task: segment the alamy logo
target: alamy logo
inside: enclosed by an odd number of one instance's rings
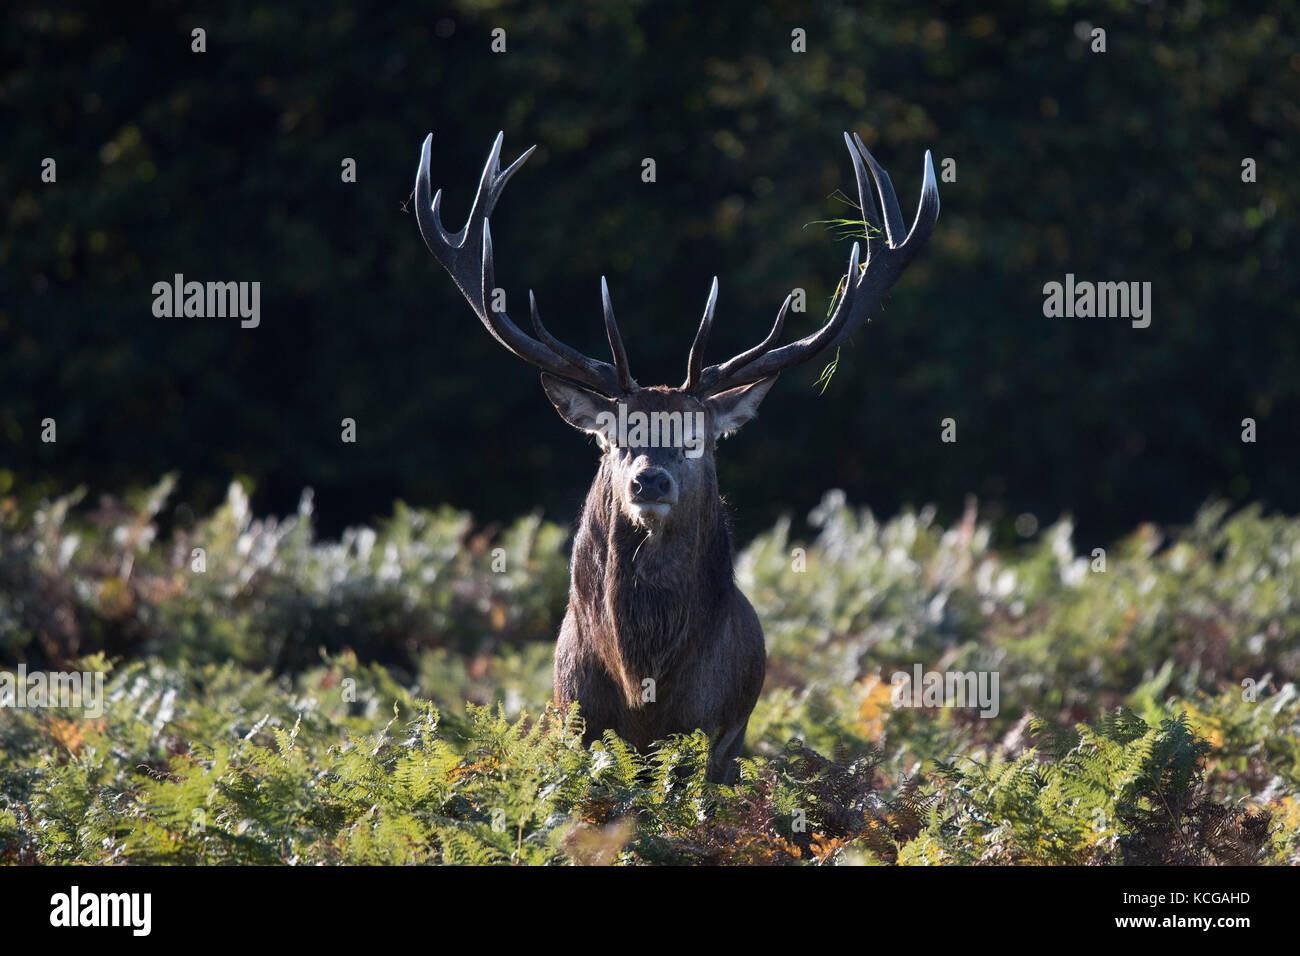
[[[891,702],[894,708],[980,708],[980,717],[995,718],[1000,710],[998,672],[923,672],[920,664],[914,664],[912,675],[899,671],[891,675]]]
[[[49,708],[84,708],[87,718],[96,719],[103,715],[104,684],[104,672],[28,672],[25,664],[19,664],[16,672],[0,671],[0,708],[28,709]]]
[[[201,282],[184,280],[183,274],[177,273],[172,282],[160,281],[153,285],[153,315],[160,318],[181,317],[199,317],[214,318],[239,317],[241,328],[256,328],[260,323],[260,281]]]
[[[1064,284],[1051,280],[1043,285],[1043,313],[1045,317],[1118,318],[1129,318],[1133,328],[1147,328],[1151,322],[1151,281],[1109,282],[1076,281],[1073,273],[1067,273]]]
[[[615,446],[630,448],[657,447],[683,447],[685,457],[695,459],[705,452],[705,416],[703,412],[684,413],[679,411],[629,412],[626,403],[618,402],[618,415],[604,410],[596,416],[597,427],[606,441]]]
[[[134,937],[150,936],[151,928],[151,893],[81,893],[78,885],[73,885],[68,893],[56,893],[51,898],[50,926],[61,928],[92,927],[127,927],[132,929]]]

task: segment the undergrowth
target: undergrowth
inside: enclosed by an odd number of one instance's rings
[[[105,674],[104,710],[0,707],[0,861],[11,863],[204,863],[1223,864],[1300,862],[1300,643],[1300,521],[1207,505],[1188,527],[1171,533],[1146,526],[1105,550],[1076,553],[1069,521],[1058,522],[1016,552],[995,552],[974,511],[946,530],[925,510],[882,522],[831,492],[810,517],[811,540],[796,541],[789,521],[756,538],[738,557],[738,579],[763,620],[770,655],[768,683],[752,718],[740,781],[732,788],[704,782],[705,737],[676,737],[641,755],[611,735],[584,750],[580,714],[557,714],[549,704],[551,643],[567,592],[566,532],[535,517],[490,534],[456,511],[397,508],[387,522],[323,542],[313,534],[311,496],[286,520],[256,519],[237,484],[220,510],[160,537],[156,529],[171,490],[170,479],[130,500],[87,509],[74,498],[27,509],[0,498],[0,668],[80,670]],[[924,670],[997,673],[998,713],[983,718],[975,708],[894,707],[892,673]]]

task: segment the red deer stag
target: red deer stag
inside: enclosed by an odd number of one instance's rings
[[[681,387],[641,387],[633,380],[604,279],[601,283],[604,322],[614,364],[593,359],[560,341],[543,325],[530,291],[531,336],[519,328],[494,302],[494,260],[488,219],[505,185],[534,149],[500,170],[501,133],[492,146],[465,227],[450,235],[440,221],[441,190],[430,197],[431,135],[424,140],[415,189],[418,224],[428,248],[449,273],[489,333],[513,354],[543,370],[541,386],[565,422],[596,436],[603,457],[587,498],[574,544],[569,601],[555,651],[555,702],[563,709],[576,701],[585,720],[587,742],[610,729],[641,750],[667,735],[703,729],[712,741],[706,776],[714,782],[732,782],[749,718],[765,676],[765,645],[757,615],[734,581],[731,535],[717,485],[714,461],[715,443],[751,419],[780,372],[822,356],[860,328],[929,237],[937,220],[939,200],[930,154],[925,155],[921,200],[908,233],[890,179],[857,137],[846,134],[866,229],[866,262],[860,263],[859,243],[853,243],[838,305],[824,326],[796,342],[777,347],[793,294],[785,299],[765,340],[721,364],[704,367],[704,351],[713,321],[717,292],[716,276],[689,356],[687,376]]]

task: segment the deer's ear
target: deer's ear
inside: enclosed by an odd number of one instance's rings
[[[777,379],[776,374],[759,381],[722,392],[708,399],[707,404],[712,414],[715,439],[732,434],[756,415],[759,405]]]
[[[542,386],[548,398],[565,421],[572,426],[583,431],[596,434],[600,438],[603,447],[610,427],[617,421],[616,403],[611,399],[544,373],[540,376]]]

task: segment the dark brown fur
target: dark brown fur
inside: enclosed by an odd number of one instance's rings
[[[731,782],[749,717],[764,681],[766,657],[761,628],[751,605],[735,585],[730,531],[718,492],[713,460],[714,443],[711,439],[704,454],[689,463],[673,448],[620,449],[608,446],[586,501],[574,545],[569,603],[555,654],[555,697],[561,708],[579,702],[589,742],[608,728],[641,750],[670,734],[704,730],[712,739],[708,778],[720,782]],[[629,515],[623,490],[628,474],[648,465],[673,472],[680,493],[669,517],[651,531]],[[706,405],[668,389],[652,389],[634,400],[637,407],[707,409]],[[647,700],[645,679],[653,680],[653,700]]]

